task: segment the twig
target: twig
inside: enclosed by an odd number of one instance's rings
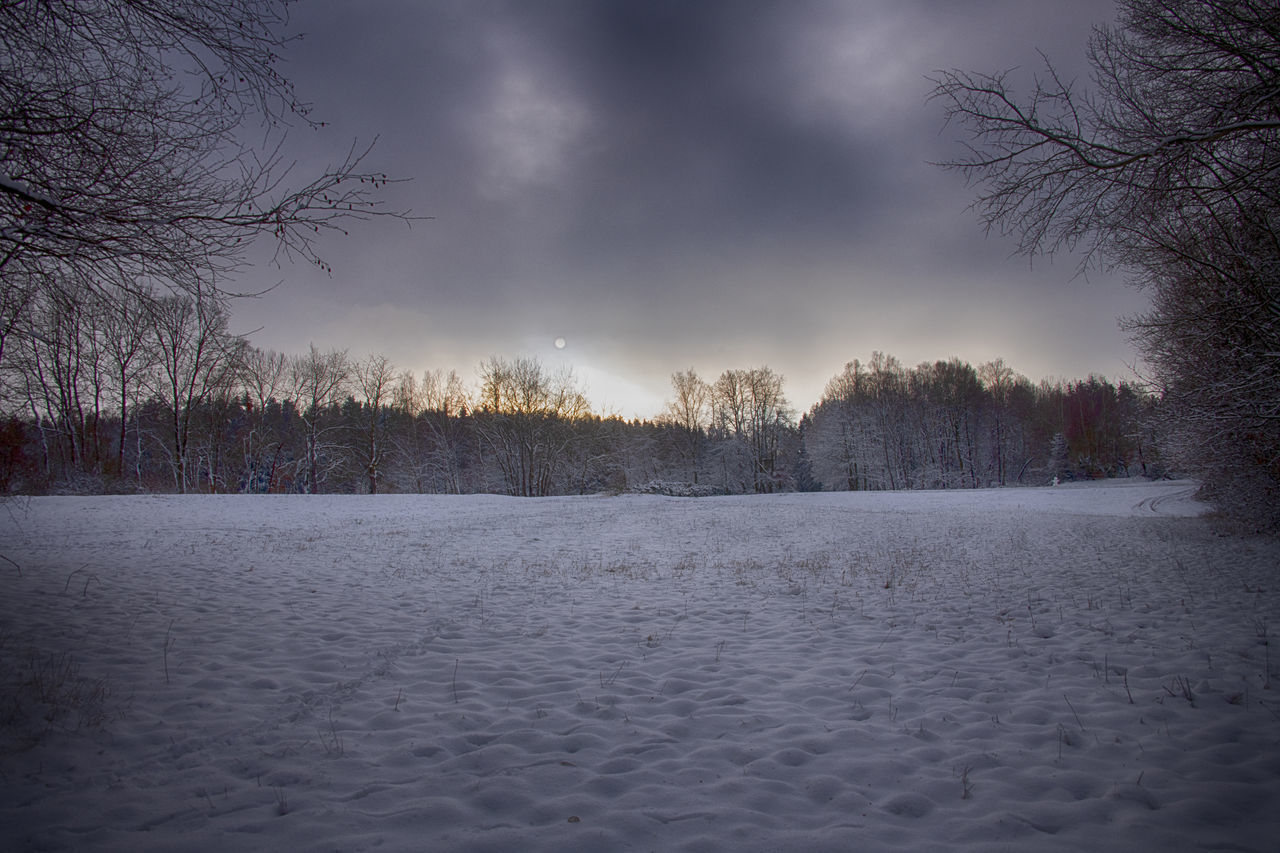
[[[170,684],[170,678],[168,664],[168,653],[173,644],[171,637],[171,630],[175,620],[171,620],[166,630],[163,648],[163,657],[164,671],[166,684]]]
[[[1074,707],[1065,693],[1064,692],[1063,697],[1071,710],[1082,732],[1085,732],[1085,727],[1080,717],[1074,708]]]
[[[345,754],[344,744],[340,735],[336,730],[336,726],[332,717],[332,706],[330,706],[328,714],[329,732],[327,736],[323,730],[317,727],[317,734],[326,755],[335,755],[340,757]]]
[[[1190,703],[1194,705],[1194,695],[1189,680],[1183,676],[1177,674],[1172,681],[1172,688],[1168,685],[1163,685],[1164,689],[1169,696],[1174,697],[1181,696]]]
[[[71,579],[88,567],[89,563],[85,563],[71,572],[68,576],[64,585],[64,594],[68,592]],[[87,588],[87,581],[86,583],[86,590]]]
[[[626,663],[625,659],[619,665],[613,674],[606,679],[603,672],[603,670],[600,674],[601,687],[613,685]]]

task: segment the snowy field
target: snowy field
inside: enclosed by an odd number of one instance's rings
[[[790,495],[689,500],[649,496],[513,499],[490,496],[37,498],[0,505],[0,641],[0,850],[839,851],[1275,851],[1280,829],[1280,661],[1269,653],[1269,637],[1280,632],[1280,545],[1215,535],[1186,483],[1123,483],[1006,491]]]

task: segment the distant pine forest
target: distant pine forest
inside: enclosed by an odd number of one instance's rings
[[[956,358],[908,367],[882,352],[843,366],[812,410],[797,413],[786,399],[784,378],[767,367],[728,370],[705,380],[692,369],[673,374],[667,408],[651,420],[626,420],[593,412],[572,373],[550,370],[533,358],[490,358],[470,384],[453,371],[402,371],[381,355],[355,360],[343,351],[317,349],[296,356],[260,349],[228,331],[227,304],[175,294],[101,303],[51,300],[26,313],[26,326],[9,328],[3,342],[0,490],[6,493],[495,493],[534,496],[640,491],[689,496],[790,491],[974,488],[1042,484],[1070,479],[1162,474],[1158,401],[1133,384],[1099,378],[1033,383],[999,360],[975,367]]]

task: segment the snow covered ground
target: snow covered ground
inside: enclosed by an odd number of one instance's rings
[[[1192,498],[1193,483],[1126,482],[1028,490],[792,495],[690,499],[638,496],[519,500],[491,496],[38,498],[0,505],[0,606],[0,849],[17,850],[832,850],[1241,850],[1274,851],[1280,832],[1280,659],[1271,661],[1269,637],[1280,632],[1280,545],[1216,535]]]

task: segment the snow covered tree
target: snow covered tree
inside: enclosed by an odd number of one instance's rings
[[[914,484],[911,475],[914,465],[908,420],[910,410],[908,404],[909,389],[907,372],[899,360],[893,356],[875,350],[867,365],[866,386],[874,429],[874,457],[876,464],[872,471],[871,487],[881,489],[911,488]]]
[[[992,417],[989,426],[992,432],[991,453],[1000,455],[991,467],[998,477],[1002,471],[1005,485],[1023,484],[1034,466],[1043,462],[1035,428],[1038,421],[1036,388],[1025,376],[1011,371],[1010,381],[993,384],[984,378],[984,385],[991,397]]]
[[[821,399],[812,413],[806,435],[814,477],[830,489],[856,491],[868,489],[868,471],[875,464],[867,456],[872,452],[871,417],[866,397],[865,374],[860,361],[856,359],[847,363],[841,372],[828,382]]]
[[[920,471],[926,479],[920,484],[935,488],[976,487],[979,483],[975,462],[978,455],[976,444],[979,431],[976,423],[981,403],[981,388],[975,371],[970,365],[956,358],[922,365],[909,373],[908,387],[920,434],[920,457],[928,462]]]

